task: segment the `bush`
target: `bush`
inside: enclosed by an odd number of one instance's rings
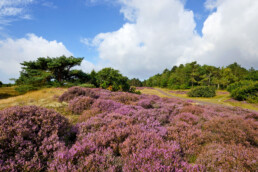
[[[227,90],[231,93],[231,97],[237,100],[242,101],[246,100],[251,103],[257,103],[258,101],[258,81],[255,82],[251,81],[244,81],[240,82],[233,84],[230,85]]]
[[[97,87],[93,84],[89,84],[85,83],[86,84],[82,84],[78,85],[81,87],[88,88],[95,88]]]
[[[196,162],[205,166],[205,171],[256,171],[257,169],[257,153],[258,153],[257,149],[253,148],[247,148],[241,145],[229,144],[231,145],[222,144],[218,144],[214,143],[214,144],[207,145],[198,157]]]
[[[99,99],[97,100],[96,100],[92,106],[93,108],[97,108],[100,109],[101,112],[111,112],[121,107],[123,105],[119,103],[112,100]]]
[[[65,140],[68,145],[68,143],[72,137],[72,135],[70,131],[71,127],[67,119],[60,115],[54,111],[34,106],[28,106],[24,107],[14,107],[1,111],[0,112],[0,171],[42,171],[46,170],[47,165],[48,161],[52,159],[55,151],[59,150],[61,148],[65,145]]]
[[[64,94],[59,97],[59,100],[60,102],[65,101],[69,101],[79,96],[87,96],[93,98],[97,98],[100,96],[96,94],[95,91],[89,88],[84,88],[80,87],[76,86],[78,87],[72,87],[68,89],[69,90],[64,93]]]
[[[254,82],[252,81],[239,81],[241,82],[236,82],[231,84],[227,87],[227,91],[231,93],[232,91],[240,87],[244,86],[248,86],[252,84]]]
[[[15,90],[21,94],[24,94],[30,91],[38,90],[40,88],[30,85],[21,85],[15,88]]]
[[[90,108],[93,103],[93,100],[95,100],[89,97],[84,96],[80,96],[75,98],[69,102],[69,107],[68,105],[69,110],[73,112],[73,113],[80,114],[85,110]]]
[[[188,92],[188,96],[191,97],[212,97],[216,96],[216,91],[215,87],[199,86],[201,87],[197,87],[190,90],[190,92]]]

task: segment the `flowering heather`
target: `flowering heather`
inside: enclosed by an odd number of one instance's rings
[[[134,103],[138,101],[139,99],[137,95],[135,94],[127,93],[119,92],[115,92],[114,94],[113,92],[111,99],[118,102],[129,105]]]
[[[94,108],[98,108],[101,110],[99,111],[106,112],[111,112],[115,110],[116,109],[120,108],[123,105],[120,103],[116,102],[112,100],[101,99],[97,99],[99,100],[96,100],[92,106]]]
[[[88,89],[73,87],[60,97],[60,101],[69,101],[68,109],[74,113],[82,114],[78,116],[80,122],[71,127],[65,118],[50,110],[34,107],[15,107],[0,112],[0,171],[65,171],[138,171],[257,171],[258,137],[258,113],[247,111],[242,109],[208,105],[192,105],[192,101],[185,101],[178,99],[118,92],[112,92],[98,88]]]
[[[78,97],[77,97],[69,101],[69,104],[68,109],[74,113],[76,114],[80,114],[85,110],[90,109],[90,108],[93,103],[94,99],[89,97],[84,96],[80,96]]]
[[[69,101],[79,96],[87,96],[93,98],[97,98],[100,96],[94,91],[92,90],[94,89],[80,87],[76,86],[77,87],[72,87],[68,89],[69,90],[64,93],[64,94],[59,97],[59,100],[60,102],[65,101]]]
[[[41,171],[46,169],[47,162],[53,158],[53,153],[65,145],[65,141],[69,137],[68,133],[70,133],[70,126],[67,119],[52,110],[48,110],[43,108],[39,108],[34,106],[28,106],[24,107],[14,107],[1,111],[0,112],[0,171]]]
[[[257,171],[258,164],[257,159],[258,152],[257,148],[247,148],[241,145],[229,144],[231,145],[223,144],[218,144],[214,143],[206,146],[205,147],[197,159],[196,163],[203,164],[205,167],[207,171]]]

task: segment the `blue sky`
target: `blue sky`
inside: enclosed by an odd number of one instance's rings
[[[54,1],[43,0],[31,4],[27,10],[28,13],[32,19],[18,19],[6,26],[4,31],[7,37],[20,38],[29,33],[33,33],[36,35],[41,36],[48,40],[57,40],[65,44],[68,50],[72,52],[75,57],[84,57],[90,61],[96,61],[97,53],[93,48],[85,46],[80,40],[85,37],[88,38],[94,38],[99,33],[116,31],[127,22],[123,15],[120,12],[121,5],[116,3],[104,2],[98,2],[96,3],[88,1],[78,0],[52,0]],[[191,10],[198,16],[195,17],[197,33],[201,35],[203,24],[208,15],[209,11],[204,8],[204,0],[186,0],[185,5],[186,9]]]
[[[248,0],[243,3],[239,0],[162,0],[61,0],[1,0],[0,5],[0,80],[7,82],[9,77],[18,77],[19,63],[25,60],[34,60],[39,56],[72,55],[76,57],[86,57],[81,69],[91,70],[109,66],[119,69],[124,74],[130,77],[137,77],[143,79],[174,65],[197,60],[198,62],[220,66],[236,61],[247,67],[257,67],[257,50],[251,49],[258,44],[254,39],[254,31],[258,25],[247,25],[257,21],[257,3],[252,0]],[[246,19],[246,12],[254,10],[250,17]],[[242,9],[240,13],[235,12],[237,8]],[[30,49],[29,45],[38,45]],[[243,26],[237,26],[240,21]],[[249,47],[243,47],[248,42]],[[231,29],[236,31],[228,33]],[[230,22],[234,19],[239,21]],[[247,52],[247,56],[242,52]],[[10,64],[10,68],[5,67]],[[235,42],[243,42],[238,44]]]

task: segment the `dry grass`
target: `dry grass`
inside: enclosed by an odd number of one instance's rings
[[[19,95],[19,94],[16,90],[15,92],[15,87],[0,87],[0,99],[2,99],[15,96]]]
[[[74,115],[70,113],[67,109],[67,103],[65,102],[60,103],[57,98],[64,93],[67,89],[61,88],[47,88],[36,91],[29,92],[23,95],[21,95],[4,99],[0,99],[0,110],[10,107],[15,106],[19,106],[34,105],[51,109],[53,109],[65,116],[69,119],[74,123],[78,120],[78,115]]]

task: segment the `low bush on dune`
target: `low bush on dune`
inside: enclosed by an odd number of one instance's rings
[[[71,100],[70,100],[68,108],[70,111],[76,114],[80,114],[85,110],[90,109],[90,108],[93,103],[94,99],[90,97],[84,96],[80,96],[75,98]]]
[[[71,126],[66,118],[51,110],[40,108],[33,106],[28,106],[24,107],[15,107],[4,110],[0,112],[0,171],[42,171],[46,170],[48,161],[53,159],[54,152],[65,146],[65,144],[69,144],[69,140],[72,139],[71,131]]]
[[[0,148],[0,167],[2,171],[12,169],[16,171],[60,171],[64,172],[73,171],[191,171],[232,171],[255,171],[257,167],[257,118],[258,114],[244,110],[222,107],[192,105],[191,102],[183,101],[178,99],[162,98],[155,96],[139,95],[127,93],[114,92],[100,89],[87,89],[75,87],[70,89],[59,98],[69,102],[68,108],[74,113],[79,114],[79,122],[75,126],[71,126],[65,118],[52,111],[35,107],[17,107],[5,110],[0,112],[1,127]]]
[[[250,103],[258,103],[258,81],[254,82],[255,81],[242,81],[235,83],[228,86],[227,90],[231,93],[231,97],[237,100],[241,101],[245,101],[245,100],[249,102]]]
[[[69,101],[79,96],[86,96],[94,98],[98,98],[100,96],[97,94],[91,89],[90,88],[76,87],[72,87],[68,89],[68,91],[63,94],[63,95],[59,97],[59,100],[60,102],[65,101]]]
[[[216,96],[216,91],[215,87],[204,86],[201,86],[194,88],[189,91],[191,92],[188,92],[188,96],[191,97],[212,97]]]

